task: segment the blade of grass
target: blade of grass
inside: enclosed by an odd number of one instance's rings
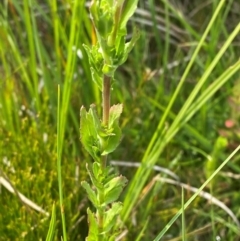
[[[84,2],[83,0],[80,4],[80,1],[75,1],[73,4],[71,23],[70,35],[69,39],[68,48],[68,54],[65,75],[63,92],[63,96],[61,110],[61,118],[62,132],[60,133],[61,143],[60,150],[62,153],[62,147],[66,125],[67,120],[70,97],[72,81],[74,68],[76,63],[76,55],[72,50],[72,46],[74,46],[74,43],[78,41],[79,37],[80,31],[77,31],[77,27],[80,23],[79,24],[80,21],[79,16],[81,16],[81,11],[83,11],[84,7]]]
[[[200,40],[200,36],[197,31],[194,30],[189,23],[188,19],[184,17],[184,16],[181,11],[177,10],[177,8],[173,6],[172,5],[169,1],[163,0],[161,1],[165,3],[164,4],[168,5],[168,7],[174,14],[182,24],[187,31],[192,34],[193,37],[197,39],[197,41]]]
[[[127,219],[147,179],[151,171],[151,167],[157,160],[157,159],[164,148],[167,142],[163,139],[161,134],[163,133],[164,129],[163,127],[167,117],[168,116],[173,105],[176,100],[179,93],[193,64],[211,28],[219,13],[221,8],[222,8],[225,1],[222,0],[219,4],[206,29],[194,52],[192,57],[188,64],[178,85],[165,111],[161,119],[151,140],[144,154],[142,161],[143,164],[138,170],[129,186],[129,188],[126,195],[122,212],[122,217],[124,221]]]
[[[144,235],[144,233],[147,227],[149,222],[149,218],[147,218],[141,231],[135,241],[140,241],[141,239]]]
[[[66,241],[67,241],[66,226],[64,209],[63,196],[62,177],[61,169],[61,165],[62,151],[61,152],[62,144],[62,140],[60,134],[60,133],[64,133],[63,132],[62,128],[65,127],[62,125],[61,112],[60,108],[61,104],[60,99],[60,87],[58,84],[58,110],[57,117],[58,115],[57,122],[57,168],[58,178],[59,196],[60,207],[62,222],[63,240]]]
[[[163,128],[163,126],[168,115],[173,105],[176,100],[179,93],[182,87],[185,82],[186,78],[189,73],[192,66],[209,32],[220,11],[224,4],[225,0],[222,0],[219,4],[207,27],[200,40],[185,70],[177,87],[162,117],[154,134],[150,142],[144,155],[143,160],[146,161],[157,139],[160,133],[159,133]]]
[[[185,204],[182,210],[181,208],[176,214],[168,223],[164,228],[157,236],[153,241],[159,241],[163,236],[169,229],[172,225],[178,218],[182,213],[193,201],[199,194],[211,181],[219,172],[233,157],[240,149],[240,144],[229,156],[213,173],[202,185],[198,190]]]
[[[165,72],[167,71],[167,67],[169,60],[170,39],[170,25],[169,12],[169,8],[167,3],[166,5],[164,1],[165,22],[166,28],[164,47],[162,51],[161,50],[158,46],[159,52],[159,53],[163,52],[163,71]],[[155,99],[159,99],[159,95],[160,97],[163,93],[163,88],[158,88],[155,97]],[[160,86],[164,86],[164,75],[160,75],[159,87]],[[155,18],[155,13],[153,3],[150,4],[153,18],[153,21]],[[157,40],[158,38],[158,32],[156,28],[156,21],[154,21],[154,30],[156,37]],[[161,46],[160,41],[157,41],[157,44]]]
[[[61,80],[61,58],[60,41],[60,30],[59,32],[60,24],[60,20],[58,14],[57,1],[55,0],[51,1],[51,0],[49,2],[51,7],[52,15],[53,28],[54,34],[54,43],[56,58],[58,78],[58,80]]]
[[[179,125],[186,114],[189,108],[194,102],[194,100],[198,94],[199,94],[200,90],[215,67],[233,40],[236,37],[240,30],[240,24],[238,24],[218,53],[214,59],[206,70],[203,75],[200,79],[195,87],[186,101],[178,114],[174,120],[174,121],[168,131],[168,133],[172,131],[172,129],[174,129]]]
[[[24,19],[27,33],[27,37],[29,49],[30,56],[29,61],[29,65],[31,73],[31,78],[33,83],[34,95],[36,103],[36,109],[39,110],[40,110],[40,103],[38,91],[38,78],[37,74],[36,55],[35,46],[34,42],[34,38],[36,34],[36,30],[34,25],[32,24],[31,19],[32,14],[31,11],[31,7],[32,5],[31,0],[24,0]]]
[[[47,90],[50,101],[50,104],[55,107],[56,105],[57,98],[54,84],[55,84],[51,75],[57,75],[53,77],[55,79],[59,82],[60,82],[59,75],[58,71],[52,71],[53,66],[51,56],[49,56],[49,53],[44,45],[43,41],[42,40],[38,31],[36,19],[33,13],[31,15],[31,19],[33,30],[32,28],[34,41],[35,43],[36,49],[35,51],[39,62],[39,66],[41,70],[41,73],[45,88]],[[56,118],[54,114],[53,117],[56,122]],[[52,67],[49,69],[50,65]],[[36,86],[37,90],[38,92],[38,86],[37,88]],[[39,96],[39,93],[36,94]]]
[[[54,202],[52,209],[52,211],[51,218],[49,228],[46,239],[46,241],[53,241],[55,236],[56,222],[56,206]]]
[[[184,202],[184,189],[182,186],[182,193],[181,198],[182,196],[181,201],[182,201],[181,203],[182,207],[181,205],[182,211],[182,216],[181,214],[182,218],[182,224],[181,222],[182,226],[182,240],[184,241],[188,240],[186,238],[186,230],[185,221],[185,217]]]
[[[175,135],[178,131],[186,122],[190,120],[193,115],[215,94],[219,88],[229,80],[240,68],[240,61],[237,62],[237,63],[230,67],[216,80],[209,86],[195,102],[192,102],[192,104],[190,107],[182,117],[183,118],[179,121],[178,125],[175,125],[174,128],[170,128],[166,136],[166,142],[168,143]]]
[[[209,148],[211,144],[209,140],[203,135],[199,132],[192,126],[190,124],[186,124],[185,123],[184,128],[190,136],[197,140],[206,150],[210,151],[211,149]],[[166,108],[166,107],[162,105],[154,99],[144,94],[144,98],[148,99],[150,103],[151,102],[154,105],[159,109],[164,112]],[[176,117],[176,114],[170,111],[169,116],[173,121]]]

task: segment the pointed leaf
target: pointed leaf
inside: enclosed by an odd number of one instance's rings
[[[101,190],[103,189],[103,185],[95,176],[92,170],[92,168],[90,164],[89,166],[87,162],[86,166],[87,170],[93,185],[98,189]]]
[[[124,52],[125,45],[125,41],[127,33],[126,29],[120,29],[117,34],[116,40],[115,42],[115,46],[116,56],[119,56],[123,54]],[[116,63],[115,61],[114,64]]]
[[[95,118],[97,118],[95,114],[93,114],[95,111],[95,106],[91,105],[89,113],[88,113],[84,107],[81,108],[80,115],[80,133],[81,141],[84,147],[89,153],[92,156],[94,160],[100,162],[100,151],[101,149],[97,133],[97,129],[100,124],[100,120]]]
[[[88,217],[89,227],[89,233],[87,239],[86,237],[86,241],[94,241],[98,240],[98,226],[97,221],[95,217],[94,212],[93,214],[89,208],[87,210]]]
[[[119,174],[116,172],[114,171],[112,166],[108,166],[105,168],[104,175],[104,179],[103,181],[104,185],[105,185],[114,178],[117,177],[118,177]]]
[[[101,92],[102,90],[102,85],[103,75],[99,75],[99,73],[92,67],[90,68],[91,72],[92,80],[95,82],[100,90]]]
[[[119,104],[111,106],[109,116],[109,127],[111,128],[115,121],[119,121],[118,120],[121,114],[123,109],[123,105],[122,104]]]
[[[97,135],[98,129],[102,128],[101,127],[101,123],[96,110],[96,106],[93,104],[91,104],[89,112],[91,115],[93,120],[96,133]]]
[[[123,54],[121,59],[119,59],[118,65],[122,65],[127,59],[129,54],[133,48],[136,42],[140,36],[140,35],[139,31],[135,28],[134,29],[132,37],[133,38],[129,41],[131,42],[126,43],[124,47],[124,54]]]
[[[104,230],[105,232],[109,232],[111,229],[116,223],[117,215],[119,215],[122,209],[122,203],[118,202],[117,203],[113,203],[112,207],[105,213],[106,217],[105,215]]]
[[[97,29],[102,38],[107,38],[111,32],[113,27],[113,16],[114,10],[112,4],[109,0],[101,0],[100,8],[101,8],[99,12],[99,20],[97,24]]]
[[[102,91],[102,87],[103,75],[102,70],[104,63],[103,57],[101,53],[99,53],[99,45],[92,46],[92,48],[84,44],[83,45],[83,46],[88,56],[90,66],[92,67],[90,68],[93,81],[97,84],[98,88]]]
[[[108,154],[112,152],[116,149],[120,142],[121,138],[121,129],[118,125],[118,123],[114,123],[113,130],[113,132],[107,137],[105,137],[105,143],[103,151],[101,154],[103,156]]]
[[[92,202],[95,207],[98,207],[99,205],[96,194],[90,186],[86,181],[82,181],[81,183],[82,187],[86,190],[89,200]]]
[[[138,0],[125,0],[123,5],[121,18],[120,21],[120,28],[122,29],[126,27],[127,22],[134,13],[137,7]]]
[[[100,175],[102,175],[102,170],[100,166],[100,163],[96,162],[94,162],[92,166],[92,170],[94,175],[96,179],[99,179]]]
[[[111,131],[105,139],[104,137],[104,146],[103,150],[102,155],[106,155],[114,151],[119,144],[121,139],[121,129],[118,124],[118,121],[120,116],[122,112],[123,107],[122,104],[116,104],[118,105],[114,105],[110,108],[109,121],[109,130],[111,130]]]
[[[118,176],[109,181],[108,183],[104,185],[105,191],[104,189],[105,197],[105,203],[106,205],[115,201],[118,199],[124,187],[127,183],[127,179],[123,176]]]

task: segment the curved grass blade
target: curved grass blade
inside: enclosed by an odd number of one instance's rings
[[[183,212],[183,210],[186,210],[187,208],[194,200],[200,193],[211,181],[219,172],[232,158],[240,149],[240,144],[229,156],[215,171],[203,184],[198,190],[185,204],[182,209],[179,210],[176,214],[169,222],[164,228],[157,236],[153,241],[160,241],[163,236],[170,228],[173,224],[179,217]]]
[[[47,234],[46,241],[53,241],[54,239],[56,227],[56,206],[54,202],[53,204],[51,218],[48,232]]]

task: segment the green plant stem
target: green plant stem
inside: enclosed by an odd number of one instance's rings
[[[104,201],[105,202],[104,188],[103,190],[99,191],[99,196],[100,208],[98,210],[98,222],[99,234],[101,234],[103,233],[104,221],[104,214],[106,210],[105,209]],[[103,156],[102,155],[101,166],[102,172],[104,172],[106,167],[107,155]],[[103,239],[104,235],[100,235],[98,241],[104,240]]]
[[[105,198],[104,195],[104,190],[100,190],[102,191],[99,191],[99,196],[100,206],[102,207],[98,208],[98,225],[99,233],[98,231],[99,235],[100,233],[98,241],[102,241],[104,236],[102,233],[103,233],[104,224],[104,220],[105,206],[103,205],[104,203]]]
[[[102,98],[103,108],[103,125],[107,127],[108,127],[109,120],[110,102],[111,81],[111,77],[104,75],[103,84]],[[100,190],[102,191],[99,191],[99,198],[100,206],[101,206],[98,210],[98,225],[100,237],[99,235],[99,241],[103,240],[103,238],[104,236],[100,234],[103,232],[104,222],[104,218],[105,208],[104,203],[105,201],[104,190]],[[102,155],[101,166],[102,172],[104,173],[106,167],[107,155],[103,156]]]
[[[110,105],[110,101],[111,81],[111,77],[104,75],[103,84],[102,98],[103,108],[103,125],[107,127],[108,127],[109,119]],[[107,156],[106,154],[106,156],[102,156],[102,160],[101,165],[102,170],[104,170],[106,168]]]
[[[110,77],[106,75],[104,76],[103,85],[102,97],[103,105],[103,124],[104,126],[108,126],[109,119],[110,103],[110,97],[111,81],[111,77]]]

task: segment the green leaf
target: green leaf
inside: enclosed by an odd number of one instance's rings
[[[98,1],[94,0],[91,2],[91,4],[89,8],[91,15],[92,18],[95,25],[99,20],[98,20],[99,18],[98,14],[99,10],[99,5],[98,3],[97,5]]]
[[[99,118],[96,110],[96,106],[93,104],[91,104],[89,112],[93,120],[95,131],[96,134],[100,128],[101,130],[101,122]]]
[[[113,26],[113,21],[114,23],[113,16],[113,8],[109,5],[107,0],[102,0],[101,3],[101,10],[102,10],[100,14],[98,23],[97,24],[97,30],[101,36],[101,37],[105,39],[108,37],[112,30]],[[104,3],[104,7],[103,5]]]
[[[116,240],[116,236],[121,233],[119,232],[114,233],[112,236],[111,234],[111,238],[110,236],[108,241],[115,241]]]
[[[101,190],[103,189],[103,185],[98,178],[98,176],[96,177],[93,172],[92,167],[91,165],[86,164],[86,167],[91,180],[93,185],[98,189]]]
[[[102,91],[102,87],[103,75],[102,69],[104,64],[104,60],[102,55],[99,51],[99,45],[92,46],[92,48],[84,44],[83,45],[83,46],[88,56],[90,66],[91,66],[90,68],[93,81],[97,84],[98,88]]]
[[[119,176],[114,178],[104,185],[105,201],[105,203],[106,205],[115,201],[118,199],[124,187],[127,183],[127,179],[123,176]]]
[[[108,136],[103,138],[104,139],[104,143],[103,150],[101,155],[106,155],[114,151],[119,144],[121,139],[121,129],[118,124],[119,118],[122,112],[122,104],[117,104],[119,105],[115,105],[110,108],[109,121],[109,130],[111,130],[112,131],[108,133]]]
[[[126,30],[122,30],[118,31],[116,40],[115,45],[116,54],[114,62],[114,64],[118,63],[120,61],[117,59],[121,58],[124,53],[125,45],[125,37],[127,34]]]
[[[102,170],[100,164],[98,162],[94,162],[92,166],[92,170],[95,177],[95,178],[99,180],[100,178],[101,175],[102,177]]]
[[[101,166],[98,162],[94,162],[92,166],[92,170],[93,174],[97,180],[100,180],[98,181],[104,184],[102,185],[104,185],[117,175],[116,173],[113,173],[113,168],[110,166],[106,166],[104,170],[102,170]]]
[[[120,27],[121,29],[125,29],[126,27],[127,22],[134,13],[137,7],[138,1],[139,0],[125,0],[123,4],[122,12],[120,22]]]
[[[140,33],[137,28],[134,28],[133,34],[131,39],[130,42],[126,43],[124,47],[124,54],[123,54],[121,59],[119,59],[118,65],[122,65],[127,59],[129,54],[133,48],[136,42],[139,38],[140,37]]]
[[[103,156],[108,154],[112,152],[116,149],[120,142],[121,138],[121,129],[116,123],[114,126],[113,133],[107,137],[105,139],[105,143],[104,148],[101,154],[102,156],[103,154]]]
[[[106,184],[111,180],[119,175],[120,174],[116,173],[112,166],[107,166],[104,171],[104,179],[103,181],[104,185]]]
[[[89,233],[87,239],[86,237],[86,241],[97,241],[98,239],[98,226],[97,221],[94,214],[93,214],[89,208],[87,210],[88,217],[89,227]]]
[[[90,7],[90,11],[93,19],[95,28],[101,37],[106,38],[108,37],[112,30],[113,26],[113,16],[114,10],[113,5],[113,1],[106,0],[96,1],[93,0]]]
[[[131,42],[126,43],[125,46],[125,54],[127,54],[128,55],[134,46],[136,42],[139,38],[140,36],[140,34],[139,30],[135,27],[134,26],[133,31],[132,37],[130,41]]]
[[[109,232],[111,229],[116,223],[117,215],[120,214],[120,213],[122,209],[122,203],[118,202],[117,203],[113,203],[112,207],[105,213],[106,217],[105,215],[104,228],[104,232]]]
[[[54,202],[52,209],[52,212],[51,219],[47,235],[46,240],[47,241],[53,241],[54,239],[56,227],[56,207]]]
[[[96,194],[92,189],[89,184],[85,181],[82,181],[81,183],[82,187],[86,190],[89,200],[92,202],[95,207],[98,207],[99,206],[99,202],[98,202]]]
[[[118,124],[118,120],[120,115],[122,111],[122,105],[118,104],[120,105],[115,105],[111,107],[110,112],[110,121],[109,128],[103,127],[97,114],[95,105],[91,105],[88,113],[83,106],[81,109],[80,130],[80,134],[82,143],[87,151],[91,154],[95,161],[100,162],[100,155],[105,155],[115,150],[120,141],[121,137],[121,130]]]
[[[114,18],[114,22],[113,26],[112,31],[108,38],[108,46],[117,46],[116,40],[118,33],[120,30],[120,23],[122,11],[122,7],[124,0],[115,1],[113,9],[112,7]],[[123,35],[126,36],[126,35],[127,34]]]
[[[82,107],[80,113],[80,133],[81,141],[84,147],[89,153],[93,158],[96,161],[100,162],[101,145],[100,145],[98,136],[97,131],[100,125],[101,127],[100,121],[96,114],[96,110],[95,105],[91,105],[89,112],[86,112],[86,108]]]
[[[109,127],[106,129],[102,129],[102,131],[98,133],[102,141],[102,151],[103,149],[102,155],[105,155],[115,150],[120,141],[121,137],[121,130],[118,124],[119,117],[122,111],[122,105],[121,104],[115,105],[110,108],[109,123]]]
[[[116,121],[118,124],[118,121],[123,109],[123,105],[122,104],[119,104],[111,106],[109,114],[109,128],[111,128],[114,124]]]
[[[99,73],[92,67],[90,68],[91,72],[92,80],[95,82],[100,90],[101,92],[102,90],[102,85],[103,75],[99,75]]]

